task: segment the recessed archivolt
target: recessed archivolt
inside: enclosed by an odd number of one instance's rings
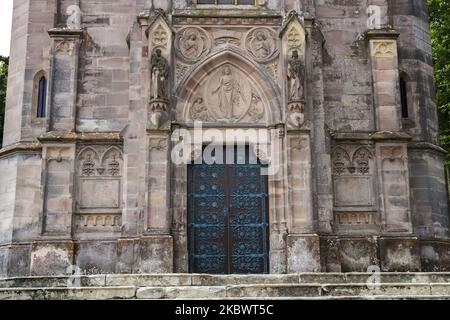
[[[176,110],[178,122],[190,122],[194,121],[236,123],[255,123],[268,124],[279,123],[281,118],[281,111],[280,92],[268,74],[251,61],[245,58],[242,52],[237,52],[229,47],[227,50],[216,53],[197,65],[192,72],[188,72],[179,85],[176,96],[178,101]]]

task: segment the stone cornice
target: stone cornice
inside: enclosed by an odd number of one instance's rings
[[[383,29],[378,29],[368,30],[365,35],[367,39],[390,39],[394,40],[398,38],[400,34],[400,33],[393,29],[387,28]]]
[[[439,146],[428,142],[410,142],[408,145],[408,149],[414,149],[431,150],[439,154],[446,156],[448,153],[446,150]]]
[[[87,133],[65,132],[48,132],[48,133],[41,135],[38,139],[42,144],[47,143],[63,143],[86,142],[114,142],[119,143],[123,142],[123,138],[120,133],[115,132],[93,133]]]
[[[34,142],[20,142],[5,147],[1,149],[0,150],[0,158],[2,158],[9,155],[17,153],[38,153],[42,149],[42,145],[40,143]]]
[[[388,140],[399,141],[408,141],[412,139],[411,136],[403,132],[379,131],[381,132],[330,132],[330,136],[335,140],[365,140],[384,141]]]
[[[48,33],[51,38],[77,38],[81,39],[83,36],[83,30],[79,29],[59,28],[55,28],[48,30]]]

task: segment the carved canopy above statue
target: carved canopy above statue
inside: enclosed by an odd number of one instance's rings
[[[193,73],[189,73],[180,85],[180,92],[177,111],[177,118],[179,122],[186,122],[201,121],[211,123],[222,123],[226,124],[235,123],[267,124],[279,121],[280,117],[280,105],[278,100],[279,96],[269,76],[259,71],[257,66],[252,64],[232,51],[227,50],[210,58],[198,66]]]

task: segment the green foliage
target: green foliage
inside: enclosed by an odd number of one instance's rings
[[[5,113],[6,97],[7,85],[8,71],[9,59],[6,57],[0,56],[0,147],[1,149],[3,138],[3,132]]]
[[[435,67],[437,94],[437,99],[441,132],[441,143],[443,147],[450,151],[450,1],[446,0],[428,0],[430,15],[431,34],[432,38],[433,52],[433,56]],[[450,165],[450,155],[447,159],[447,165]]]

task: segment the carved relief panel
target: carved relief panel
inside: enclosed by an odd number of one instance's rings
[[[227,48],[232,47],[239,51],[250,60],[260,64],[262,69],[276,82],[278,78],[278,70],[279,44],[277,34],[277,29],[269,26],[249,26],[235,25],[219,28],[205,25],[201,27],[194,26],[184,27],[177,30],[177,34],[175,40],[176,55],[177,59],[176,66],[176,80],[177,85],[187,73],[190,67],[194,64],[202,61],[211,53],[223,50]]]
[[[122,189],[123,159],[121,147],[116,146],[86,146],[79,149],[77,157],[76,169],[77,185],[77,192],[76,211],[77,215],[76,222],[78,228],[120,228],[122,200]]]
[[[351,145],[337,145],[332,152],[332,165],[334,196],[334,201],[337,225],[366,225],[375,224],[375,212],[377,208],[376,201],[375,178],[376,174],[374,153],[371,146]]]
[[[257,86],[247,74],[236,65],[229,63],[225,63],[214,70],[202,80],[191,96],[187,104],[187,108],[188,112],[184,118],[193,121],[219,122],[230,123],[244,122],[261,123],[266,122],[266,108],[263,100],[263,96]]]

